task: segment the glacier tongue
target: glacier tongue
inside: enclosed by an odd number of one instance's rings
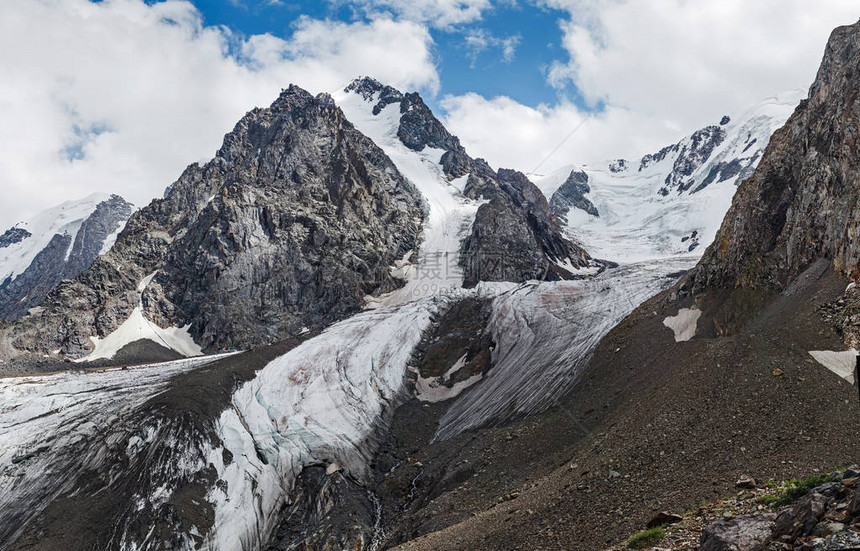
[[[405,395],[405,374],[414,349],[438,312],[453,298],[431,298],[413,302],[397,308],[381,308],[364,312],[338,323],[270,363],[234,394],[232,407],[221,414],[217,427],[224,448],[213,449],[210,458],[224,484],[213,487],[207,498],[215,505],[215,526],[207,541],[212,549],[235,550],[262,545],[275,525],[280,506],[287,498],[294,481],[304,468],[311,465],[338,466],[360,481],[376,448],[378,430],[383,427]],[[232,462],[224,463],[224,449],[232,455]]]
[[[677,257],[654,262],[626,265],[606,271],[594,278],[559,282],[527,283],[502,294],[494,299],[490,326],[496,346],[493,352],[493,366],[480,383],[462,393],[441,418],[435,439],[439,440],[452,437],[464,431],[515,417],[538,412],[551,406],[575,384],[600,340],[616,325],[646,299],[670,286],[679,271],[690,269],[697,261],[688,257]]]
[[[56,497],[73,489],[77,478],[90,470],[98,472],[110,470],[113,466],[105,465],[107,440],[123,431],[123,420],[131,415],[147,400],[162,391],[173,376],[198,368],[217,360],[217,355],[130,368],[79,372],[73,371],[37,376],[0,378],[0,503],[0,547]]]

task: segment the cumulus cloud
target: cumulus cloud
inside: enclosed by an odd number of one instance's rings
[[[814,10],[808,0],[724,0],[717,2],[698,0],[626,0],[597,4],[580,0],[553,0],[552,5],[569,10],[570,18],[564,25],[564,46],[571,60],[555,62],[550,73],[550,81],[558,87],[572,81],[589,102],[601,101],[642,112],[684,121],[702,120],[702,106],[719,106],[725,110],[743,109],[768,95],[788,89],[809,86],[819,63],[827,37],[835,26],[855,22],[860,15],[857,3],[851,0],[828,0],[815,3]]]
[[[0,228],[5,228],[34,212],[61,201],[85,196],[96,190],[117,192],[141,206],[176,179],[188,162],[212,158],[224,135],[251,106],[269,105],[290,82],[314,92],[337,90],[358,74],[367,74],[402,88],[434,92],[440,86],[431,51],[433,43],[426,26],[384,18],[352,23],[300,19],[287,41],[270,35],[240,37],[221,27],[205,27],[197,10],[188,2],[170,1],[148,5],[140,0],[109,0],[95,4],[85,0],[6,0],[0,4],[0,130],[0,179],[5,199],[0,205]]]
[[[667,143],[678,138],[674,130],[651,119],[625,109],[610,107],[599,113],[587,113],[568,101],[554,106],[529,107],[506,97],[488,99],[476,94],[447,96],[441,101],[446,113],[445,122],[449,129],[459,137],[471,155],[486,158],[492,166],[515,168],[536,176],[546,174],[563,165],[580,163],[622,155],[626,152],[646,152],[656,143]]]
[[[561,22],[568,59],[558,59],[547,73],[548,82],[557,88],[562,98],[574,91],[583,97],[585,104],[599,109],[544,166],[541,172],[563,164],[642,155],[674,141],[700,127],[717,122],[722,114],[739,114],[768,96],[792,89],[807,89],[814,78],[829,34],[835,26],[856,22],[860,12],[854,0],[828,0],[811,4],[806,0],[725,0],[718,2],[701,0],[537,0],[543,6],[568,12]],[[486,98],[468,95],[446,98],[447,122],[475,154],[485,156],[493,166],[511,166],[528,172],[568,134],[589,113],[562,99],[556,106],[527,107],[506,98]]]

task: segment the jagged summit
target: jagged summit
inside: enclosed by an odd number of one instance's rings
[[[480,281],[521,281],[531,279],[569,279],[576,272],[592,264],[589,255],[582,249],[564,238],[544,196],[525,176],[514,171],[494,170],[483,160],[470,158],[457,137],[450,134],[417,93],[402,93],[373,79],[361,78],[348,85],[337,101],[356,125],[383,147],[404,173],[426,183],[422,190],[430,200],[431,219],[439,216],[438,228],[461,228],[456,242],[450,242],[436,252],[457,260],[457,269],[463,271],[464,282],[468,287]],[[426,178],[413,171],[413,158],[402,148],[422,155],[426,163],[441,166],[441,174]],[[478,210],[464,218],[458,208],[448,203],[451,199],[471,201]],[[424,243],[439,242],[428,236]],[[477,201],[487,201],[485,205],[476,205]]]

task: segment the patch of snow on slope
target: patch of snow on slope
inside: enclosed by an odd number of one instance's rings
[[[819,363],[853,385],[855,382],[855,371],[858,353],[854,348],[844,351],[810,351],[809,354]]]
[[[142,295],[138,304],[127,319],[104,339],[92,335],[90,339],[94,347],[92,352],[88,356],[76,360],[77,362],[92,361],[99,359],[112,359],[120,349],[133,342],[140,340],[149,340],[188,357],[203,355],[202,349],[193,339],[189,332],[190,324],[180,328],[175,327],[163,328],[150,321],[143,315]],[[155,271],[144,278],[138,285],[137,290],[142,293],[155,276]]]
[[[112,248],[120,234],[127,225],[127,221],[124,221],[118,224],[117,228],[106,237],[101,249],[100,250],[99,255],[102,255],[106,253]]]
[[[426,378],[418,376],[416,382],[416,397],[423,402],[435,403],[451,399],[457,397],[466,389],[474,385],[482,379],[483,375],[479,373],[463,381],[458,382],[449,387],[444,385],[450,380],[451,376],[464,366],[466,363],[467,354],[465,354],[448,370],[440,377],[430,377]]]
[[[72,241],[67,252],[67,260],[78,231],[83,223],[94,211],[98,204],[110,198],[110,194],[95,193],[81,200],[65,202],[42,212],[30,219],[14,226],[28,231],[31,235],[20,242],[5,248],[0,248],[0,283],[11,277],[13,281],[17,276],[24,272],[39,252],[43,250],[57,234],[70,236]]]
[[[430,298],[400,306],[366,311],[336,324],[270,363],[234,394],[232,407],[219,417],[218,430],[225,449],[232,453],[233,461],[225,465],[223,449],[214,449],[209,457],[223,483],[213,486],[207,498],[215,507],[215,524],[208,541],[212,549],[232,549],[259,548],[275,525],[278,512],[302,468],[311,465],[337,465],[359,481],[365,476],[367,463],[375,449],[375,432],[389,417],[404,396],[406,385],[405,373],[414,348],[447,298]]]
[[[663,325],[667,327],[673,331],[675,342],[683,342],[688,341],[695,336],[698,320],[701,315],[701,311],[697,309],[681,308],[676,316],[672,316],[666,317],[663,321]]]
[[[400,103],[387,105],[378,115],[373,115],[372,107],[379,99],[375,96],[367,101],[357,93],[342,92],[335,95],[336,102],[356,128],[375,142],[389,157],[401,173],[421,192],[429,211],[424,222],[421,246],[414,264],[404,271],[406,284],[396,291],[377,297],[368,297],[368,307],[392,306],[429,296],[438,295],[462,286],[463,276],[459,261],[461,241],[469,234],[480,203],[461,195],[467,176],[448,182],[440,163],[444,150],[425,147],[420,153],[407,148],[397,136],[400,120]]]

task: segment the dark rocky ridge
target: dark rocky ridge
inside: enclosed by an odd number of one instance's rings
[[[380,148],[351,125],[327,95],[315,97],[292,85],[268,108],[251,110],[226,137],[214,159],[205,165],[190,165],[165,196],[133,215],[112,249],[73,281],[65,281],[50,294],[41,313],[20,319],[10,330],[15,350],[39,353],[56,349],[74,357],[88,353],[90,335],[106,336],[125,320],[138,300],[137,284],[151,272],[159,272],[142,297],[147,318],[163,326],[191,324],[191,333],[200,344],[209,349],[251,346],[276,341],[307,326],[320,327],[360,308],[364,295],[392,290],[400,284],[389,273],[389,266],[418,245],[423,215],[422,200],[417,190],[401,175]]]
[[[570,279],[572,275],[556,263],[568,263],[576,268],[588,265],[590,258],[586,251],[564,238],[558,223],[541,191],[521,173],[504,169],[495,172],[483,159],[473,159],[468,155],[457,137],[452,135],[434,115],[417,93],[404,94],[371,78],[364,77],[351,83],[345,91],[358,93],[367,100],[377,98],[372,113],[377,114],[385,107],[399,102],[401,117],[397,134],[403,144],[417,152],[429,147],[444,150],[441,161],[446,176],[452,180],[469,174],[463,193],[471,199],[489,201],[479,208],[470,234],[462,245],[460,263],[464,270],[464,284],[471,287],[479,281],[523,281],[531,279]]]
[[[133,206],[118,195],[112,195],[108,200],[100,202],[90,216],[86,218],[72,241],[72,236],[56,234],[45,248],[38,253],[27,269],[13,280],[0,283],[0,318],[11,321],[26,315],[29,309],[40,304],[49,292],[63,280],[73,278],[91,266],[101,251],[108,236],[117,230],[131,215]],[[6,246],[21,241],[31,234],[25,230],[13,227],[4,234]]]
[[[561,219],[565,219],[571,208],[578,208],[595,217],[599,217],[598,209],[595,206],[585,195],[591,191],[588,181],[588,175],[582,171],[573,170],[565,181],[552,196],[550,203],[551,212]]]
[[[733,288],[778,292],[819,257],[831,259],[836,272],[853,280],[860,276],[860,211],[857,204],[860,188],[860,152],[857,146],[860,123],[860,104],[857,100],[860,87],[860,23],[838,28],[832,33],[815,81],[809,90],[809,98],[801,102],[784,127],[774,134],[754,175],[740,186],[713,244],[709,247],[689,283],[694,293],[709,288]]]
[[[14,227],[9,229],[2,235],[0,235],[0,248],[5,248],[22,241],[27,238],[33,236],[30,232],[22,228]]]

